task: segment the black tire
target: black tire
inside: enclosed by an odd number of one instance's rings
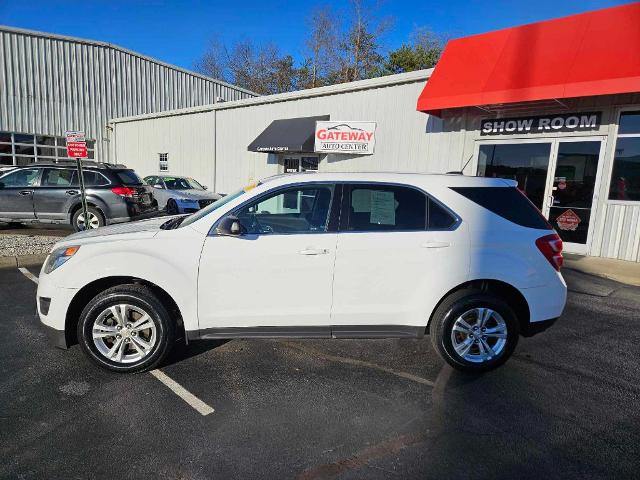
[[[106,224],[104,216],[100,210],[90,205],[87,210],[88,210],[88,214],[94,227],[97,228],[104,226]],[[81,206],[80,208],[76,209],[72,217],[71,227],[77,232],[83,230],[82,226],[83,210]]]
[[[480,292],[476,290],[462,290],[451,295],[436,309],[430,324],[430,335],[433,346],[442,358],[450,365],[459,371],[480,373],[494,369],[505,363],[512,354],[517,344],[519,336],[519,322],[512,308],[501,298],[489,292]],[[494,358],[489,357],[480,363],[471,362],[456,352],[452,338],[452,332],[455,322],[462,315],[476,308],[490,308],[499,315],[506,325],[506,342],[498,354]],[[479,352],[479,346],[472,346],[469,353]],[[470,340],[476,344],[482,340]],[[472,331],[478,339],[477,333]]]
[[[113,287],[106,290],[92,299],[82,311],[77,328],[77,335],[80,346],[86,355],[97,364],[106,369],[117,372],[127,373],[151,370],[157,368],[167,356],[173,347],[175,336],[175,324],[165,307],[149,287],[141,285],[128,284]],[[121,304],[128,304],[143,311],[148,314],[155,328],[155,341],[147,354],[138,360],[125,363],[112,360],[102,353],[93,338],[94,323],[103,312],[109,308]],[[125,347],[132,355],[135,351],[132,339],[127,332],[128,337],[121,342],[128,342],[132,344]],[[114,346],[116,339],[106,339],[106,342],[111,341]],[[104,345],[108,348],[110,344],[99,344]]]
[[[169,199],[167,202],[166,207],[166,211],[168,215],[176,215],[179,213],[176,201],[173,199]]]

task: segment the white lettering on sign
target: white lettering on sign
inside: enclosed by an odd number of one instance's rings
[[[88,155],[85,138],[85,133],[76,131],[67,131],[66,134],[66,138],[67,156],[71,158],[87,158]]]
[[[480,135],[497,135],[515,133],[533,133],[553,131],[577,131],[598,129],[600,125],[600,120],[601,114],[597,112],[595,113],[571,114],[562,114],[542,116],[538,116],[526,118],[490,119],[481,120]]]
[[[374,154],[376,123],[374,122],[350,121],[316,121],[314,152],[325,153],[371,154]]]

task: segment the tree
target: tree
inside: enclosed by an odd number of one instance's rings
[[[348,82],[378,76],[382,70],[384,58],[380,51],[381,38],[391,25],[391,18],[387,17],[382,19],[377,18],[375,7],[360,0],[351,0],[351,8],[347,17],[348,21],[347,29],[342,38],[339,51],[341,55],[339,72],[332,72],[334,79],[338,73],[341,82]]]
[[[324,6],[314,9],[307,21],[308,38],[304,41],[307,52],[307,57],[298,72],[300,85],[301,88],[313,88],[324,85],[331,71],[335,68],[336,62],[336,47],[338,43],[338,36],[339,26],[336,22],[335,17],[328,6]]]
[[[416,29],[412,34],[410,43],[406,43],[397,49],[390,52],[384,64],[384,69],[387,74],[394,74],[407,72],[434,67],[439,59],[445,43],[444,39],[425,28]]]
[[[234,44],[232,48],[228,49],[217,41],[212,41],[208,49],[195,65],[196,70],[201,73],[247,89],[259,94],[271,94],[287,92],[298,89],[297,71],[293,57],[289,55],[281,55],[278,48],[272,44],[255,45],[252,41],[246,40]]]

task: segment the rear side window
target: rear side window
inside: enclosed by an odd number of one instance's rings
[[[87,170],[83,170],[83,177],[85,186],[105,186],[109,184],[109,182],[101,173],[93,171]],[[74,186],[79,186],[77,170],[74,170],[71,184]]]
[[[548,230],[552,229],[551,226],[531,201],[515,187],[451,187],[451,189],[479,205],[508,220],[524,227]]]
[[[364,185],[352,185],[346,197],[346,219],[342,223],[342,229],[350,231],[401,231],[426,230],[426,221],[427,197],[422,193],[414,189],[400,186],[390,185],[362,184]]]
[[[142,180],[138,176],[133,170],[120,170],[115,172],[116,175],[121,183],[126,186],[137,185],[142,185]]]
[[[445,230],[450,228],[456,223],[456,218],[443,207],[434,200],[429,197],[428,204],[428,228],[431,230]]]

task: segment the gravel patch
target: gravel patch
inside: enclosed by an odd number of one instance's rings
[[[0,234],[0,257],[5,257],[48,253],[53,245],[60,240],[60,237],[52,236],[18,235],[12,235]]]

